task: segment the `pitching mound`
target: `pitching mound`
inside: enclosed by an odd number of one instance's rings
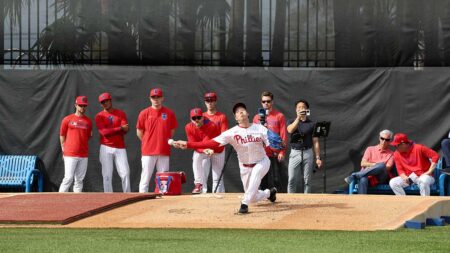
[[[0,198],[0,223],[12,223],[16,224],[41,223],[66,224],[104,211],[138,201],[149,199],[153,199],[158,195],[154,194],[139,194],[135,193],[125,194],[118,193],[114,194],[94,193],[45,193],[41,194],[3,194]]]
[[[240,204],[240,194],[221,194],[222,198],[215,197],[211,194],[199,195],[168,196],[149,201],[142,201],[77,221],[66,226],[69,227],[104,227],[139,228],[232,228],[255,229],[290,229],[313,230],[392,230],[403,226],[406,220],[414,219],[423,221],[427,218],[450,215],[450,197],[431,197],[409,196],[404,197],[372,195],[331,195],[313,194],[309,195],[297,194],[279,194],[276,203],[265,202],[249,206],[250,213],[245,215],[236,214]]]

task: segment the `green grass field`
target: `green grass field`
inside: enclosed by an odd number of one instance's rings
[[[395,231],[367,232],[344,232],[336,231],[254,230],[216,229],[72,229],[0,228],[0,252],[120,252],[124,253],[139,252],[207,252],[211,253],[220,252],[277,252],[281,253],[290,252],[428,252],[450,252],[450,226],[443,227],[428,227],[423,230],[412,230],[402,229]]]

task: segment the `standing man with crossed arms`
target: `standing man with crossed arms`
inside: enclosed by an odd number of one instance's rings
[[[99,158],[102,165],[102,171],[104,192],[113,192],[112,182],[113,166],[113,162],[115,161],[117,171],[121,179],[123,192],[130,192],[130,172],[124,140],[124,135],[128,132],[129,128],[126,115],[122,110],[119,110],[112,107],[112,99],[110,93],[104,93],[99,96],[99,101],[104,110],[98,113],[95,118],[96,123],[100,136],[100,154]]]
[[[62,121],[60,131],[60,141],[63,154],[65,172],[64,177],[59,189],[59,192],[68,192],[69,188],[74,180],[73,192],[82,192],[83,186],[83,181],[87,170],[88,158],[88,142],[92,135],[92,122],[85,114],[88,101],[86,96],[77,96],[75,103],[76,113],[66,116]]]
[[[218,181],[223,169],[225,160],[225,151],[223,148],[222,152],[216,152],[208,158],[204,159],[202,163],[204,174],[202,185],[203,185],[203,193],[207,193],[207,182],[209,175],[211,165],[213,173],[212,178],[213,182],[212,187],[214,192]],[[229,126],[227,118],[225,114],[217,110],[217,96],[215,92],[209,92],[204,95],[205,104],[207,111],[203,113],[203,116],[218,126],[221,132],[227,131]],[[217,189],[217,192],[225,192],[224,181],[223,176]]]
[[[189,142],[200,142],[204,141],[209,140],[220,135],[220,130],[218,126],[212,122],[207,119],[204,119],[202,111],[200,108],[195,108],[190,111],[191,122],[185,126],[185,131]],[[215,154],[223,153],[224,149],[223,147],[219,147],[212,149],[205,149],[199,148],[194,150],[193,155],[193,165],[194,181],[195,187],[192,192],[194,194],[198,194],[202,193],[203,183],[205,180],[203,179],[204,173],[204,168],[202,164],[205,159],[208,159]],[[217,179],[221,173],[214,170],[214,160],[213,162],[213,179]],[[217,184],[217,181],[214,183]]]
[[[171,139],[178,125],[174,112],[168,108],[164,107],[162,103],[164,100],[162,89],[158,88],[151,89],[150,96],[151,106],[141,111],[138,117],[137,126],[137,137],[141,140],[142,168],[141,177],[139,187],[139,192],[149,192],[149,185],[155,166],[156,166],[158,172],[164,172],[169,171],[169,165],[170,147],[167,140]]]
[[[287,137],[285,116],[280,112],[274,109],[273,108],[273,94],[267,91],[263,91],[261,95],[261,103],[263,108],[266,112],[265,119],[265,127],[271,130],[280,136],[285,144]],[[282,185],[281,186],[280,172],[283,167],[284,169],[283,163],[282,163],[285,157],[285,150],[274,150],[269,147],[266,147],[266,153],[269,158],[271,162],[271,165],[268,172],[262,180],[261,185],[261,189],[276,187],[277,189],[281,189]],[[254,115],[253,122],[256,124],[261,123],[261,114]]]
[[[248,113],[245,104],[241,103],[236,103],[233,108],[233,112],[238,125],[222,133],[218,136],[209,141],[197,142],[175,141],[174,146],[185,149],[186,148],[196,149],[199,148],[215,148],[228,144],[232,145],[237,152],[240,170],[241,179],[245,193],[240,206],[238,213],[243,214],[248,213],[248,204],[267,199],[273,202],[276,200],[276,188],[261,190],[259,188],[262,179],[269,169],[270,165],[270,161],[265,152],[265,146],[269,146],[269,143],[267,134],[268,130],[264,126],[250,123]]]

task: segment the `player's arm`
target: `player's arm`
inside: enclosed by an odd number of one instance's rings
[[[124,134],[128,133],[129,129],[129,126],[126,115],[123,111],[121,122],[121,128]]]
[[[439,154],[430,148],[427,147],[423,145],[421,150],[425,155],[425,156],[431,159],[431,164],[427,172],[424,173],[431,176],[433,173],[437,163],[439,159]]]
[[[136,132],[138,139],[142,141],[142,138],[144,134],[144,131],[140,129],[136,129]]]
[[[64,152],[64,144],[66,140],[66,136],[60,136],[60,143],[62,152]]]
[[[106,126],[103,122],[103,121],[100,115],[95,118],[96,125],[100,135],[107,137],[121,132],[122,131],[122,127],[108,128]]]

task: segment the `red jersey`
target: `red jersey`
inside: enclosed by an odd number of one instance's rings
[[[220,130],[218,126],[214,123],[213,122],[206,119],[205,121],[204,119],[204,124],[200,128],[196,127],[194,123],[190,122],[191,123],[186,124],[185,129],[186,134],[189,142],[201,142],[212,139],[220,135]],[[214,151],[214,153],[222,153],[225,147],[222,146],[218,147],[212,148]],[[198,148],[194,150],[200,153],[203,153],[204,149],[202,148]]]
[[[437,163],[439,159],[438,153],[431,149],[423,145],[419,144],[413,144],[407,152],[400,153],[399,151],[394,151],[394,159],[398,174],[399,175],[404,173],[407,177],[413,172],[418,176],[419,176],[428,171],[431,164],[430,159],[435,163]]]
[[[88,141],[91,136],[92,132],[92,122],[89,118],[84,115],[83,116],[79,116],[72,114],[65,117],[62,121],[60,131],[60,136],[65,136],[65,141],[63,146],[64,150],[64,156],[77,157],[88,157]]]
[[[103,111],[100,112],[96,115],[95,120],[100,136],[100,143],[107,146],[115,148],[125,148],[124,137],[126,133],[122,130],[121,126],[127,124],[128,124],[126,115],[123,111],[116,109],[112,109],[111,112]]]
[[[172,138],[171,134],[172,130],[176,129],[178,125],[175,115],[173,111],[165,107],[161,107],[160,109],[156,109],[149,107],[140,112],[137,123],[137,129],[142,130],[143,132],[141,148],[141,152],[143,156],[156,155],[170,155],[170,147],[168,143],[168,139]]]
[[[286,144],[287,136],[287,132],[285,116],[280,112],[276,110],[272,109],[266,117],[266,123],[267,121],[266,127],[274,132],[279,135]],[[269,148],[271,147],[266,147],[266,152],[269,157],[274,157],[278,155],[275,151]],[[257,124],[260,123],[260,117],[258,113],[257,115],[255,115],[253,119],[253,123]],[[280,153],[285,154],[286,150],[281,150],[283,151],[279,151]]]
[[[228,121],[226,115],[220,112],[216,112],[215,114],[211,115],[210,115],[206,112],[204,112],[203,115],[205,117],[218,126],[219,126],[220,130],[220,132],[224,132],[225,131],[229,128]]]

